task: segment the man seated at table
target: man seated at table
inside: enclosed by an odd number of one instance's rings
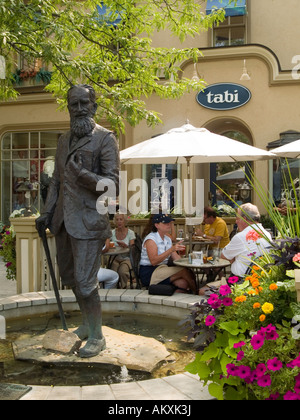
[[[201,236],[206,239],[214,242],[211,248],[218,248],[222,249],[230,242],[228,229],[226,222],[222,218],[218,216],[215,210],[209,207],[204,207],[204,218],[203,220],[205,224],[204,231],[199,227],[195,232],[197,236]]]
[[[228,245],[222,250],[221,258],[226,259],[231,262],[231,269],[232,275],[239,277],[241,283],[251,264],[251,257],[260,257],[264,252],[272,247],[272,238],[270,233],[266,230],[265,230],[260,222],[260,214],[257,206],[250,203],[246,203],[238,208],[236,221],[238,228],[238,232],[232,239]]]

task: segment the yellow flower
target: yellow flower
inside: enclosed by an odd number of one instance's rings
[[[265,315],[261,315],[259,318],[259,319],[261,322],[265,321],[266,317]]]
[[[277,284],[273,283],[271,285],[270,283],[269,289],[273,291],[277,290],[278,288]]]
[[[262,311],[266,314],[271,314],[269,313],[273,312],[274,308],[273,304],[267,302],[265,303],[264,303],[262,307]]]
[[[253,309],[257,309],[261,307],[260,303],[258,302],[257,302],[253,304]]]
[[[255,291],[253,290],[251,290],[247,292],[249,295],[254,295],[255,293]]]

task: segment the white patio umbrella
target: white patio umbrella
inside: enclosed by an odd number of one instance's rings
[[[163,134],[144,141],[121,151],[120,154],[121,162],[125,164],[158,164],[167,163],[171,164],[184,163],[202,163],[249,161],[264,159],[273,159],[277,157],[272,153],[211,132],[204,128],[196,128],[188,123],[180,127],[172,129]]]
[[[243,167],[236,170],[228,172],[224,174],[217,176],[216,180],[218,183],[235,182],[239,181],[241,182],[245,180],[245,167]]]
[[[188,123],[180,127],[174,128],[163,134],[144,141],[121,151],[120,156],[122,164],[161,164],[165,163],[170,164],[186,163],[188,178],[190,177],[190,163],[197,163],[233,162],[240,161],[250,161],[264,159],[273,159],[277,156],[269,152],[211,132],[204,128],[197,128]]]
[[[277,156],[289,158],[293,158],[295,159],[300,157],[300,139],[292,142],[279,147],[272,150],[272,153],[276,154]]]

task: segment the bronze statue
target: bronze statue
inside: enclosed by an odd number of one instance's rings
[[[93,118],[97,108],[95,93],[94,89],[87,85],[77,85],[70,88],[68,92],[68,108],[70,116],[70,131],[60,137],[56,153],[55,168],[48,190],[47,197],[43,213],[36,221],[36,227],[39,232],[48,228],[56,236],[57,258],[62,284],[71,287],[75,295],[83,317],[83,323],[75,332],[81,340],[87,339],[85,346],[81,348],[79,353],[80,357],[92,357],[98,354],[105,348],[105,339],[102,334],[102,319],[100,298],[98,292],[97,273],[100,267],[100,255],[106,239],[110,237],[111,233],[108,215],[98,213],[96,207],[97,198],[104,192],[96,189],[98,182],[107,179],[114,182],[118,196],[119,174],[119,153],[117,144],[114,134],[95,123]]]

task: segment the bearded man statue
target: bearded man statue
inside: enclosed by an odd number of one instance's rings
[[[106,346],[102,331],[102,316],[97,277],[101,261],[101,251],[107,238],[111,238],[111,232],[108,214],[98,214],[96,207],[97,200],[104,191],[97,191],[97,184],[105,185],[104,179],[115,185],[115,191],[117,197],[119,186],[119,152],[116,139],[112,132],[95,123],[94,116],[97,108],[96,97],[94,89],[87,85],[77,85],[71,87],[68,92],[68,108],[70,116],[70,131],[59,138],[55,161],[55,168],[48,190],[47,197],[42,215],[36,220],[36,226],[39,233],[48,228],[55,235],[57,251],[57,259],[62,285],[72,288],[83,316],[83,322],[75,332],[81,340],[87,339],[86,344],[79,350],[79,357],[88,358],[98,355]]]

